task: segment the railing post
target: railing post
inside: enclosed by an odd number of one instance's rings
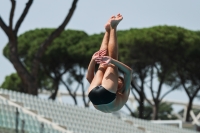
[[[196,131],[200,131],[200,126],[196,125]]]
[[[19,116],[19,112],[17,107],[16,110],[16,131],[15,129],[16,133],[18,133],[18,126]]]
[[[22,120],[22,122],[21,133],[25,133],[24,130],[25,124],[25,120]]]
[[[44,124],[42,123],[41,122],[40,133],[43,133],[44,131]]]

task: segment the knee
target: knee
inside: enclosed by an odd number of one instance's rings
[[[103,74],[106,70],[107,68],[108,67],[100,64],[99,68],[97,69],[103,72]]]

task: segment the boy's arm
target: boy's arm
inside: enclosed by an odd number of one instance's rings
[[[115,65],[123,72],[124,72],[124,85],[122,91],[123,89],[123,96],[122,96],[124,100],[127,100],[128,95],[129,97],[130,90],[130,86],[132,78],[132,69],[128,66],[124,64],[123,63],[118,61],[119,60],[111,59],[110,63],[114,64]]]
[[[102,56],[106,55],[107,51],[107,49],[102,49],[104,50],[100,50],[94,53],[91,60],[89,64],[87,73],[86,78],[89,82],[90,83],[91,83],[94,77],[95,67],[95,63],[96,65],[95,59],[101,56]]]
[[[118,110],[122,108],[126,103],[129,97],[130,91],[130,86],[132,78],[132,71],[129,73],[124,73],[124,85],[122,90],[124,91],[121,93],[116,93],[117,97],[116,98],[116,104],[114,105],[116,105],[115,109],[116,107],[116,110]]]
[[[120,70],[124,72],[124,74],[128,74],[132,73],[132,69],[130,67],[119,61],[114,59],[111,59],[110,62],[111,63],[117,66]]]
[[[95,64],[96,64],[95,60],[92,58],[88,66],[88,71],[87,72],[86,79],[87,79],[89,83],[91,83],[94,77],[95,68]]]

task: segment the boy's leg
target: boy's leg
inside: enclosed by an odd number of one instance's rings
[[[113,58],[114,59],[118,60],[118,47],[117,40],[116,29],[117,31],[117,26],[122,19],[123,19],[122,15],[118,14],[116,17],[111,20],[110,29],[110,37],[108,46],[109,56]]]
[[[99,85],[101,85],[102,81],[106,68],[105,66],[101,65],[99,65],[99,67],[92,81],[88,90],[88,93],[94,88]],[[106,53],[106,57],[108,54],[108,46],[110,34],[110,21],[112,17],[111,17],[105,25],[105,30],[106,30],[101,44],[100,49],[101,50],[107,50]]]
[[[105,50],[106,48],[107,52],[107,56],[108,54],[108,46],[110,35],[110,23],[111,19],[115,17],[116,16],[112,16],[105,25],[105,33],[103,38],[102,43],[100,47],[100,50]]]
[[[118,14],[117,16],[111,19],[110,26],[110,36],[108,46],[108,52],[109,56],[113,58],[114,59],[118,60],[118,49],[117,38],[116,31],[118,23],[123,19],[122,15]],[[118,83],[118,69],[115,65],[111,64],[110,66],[109,64],[105,72],[102,82],[102,84],[105,88],[114,93],[117,91]]]

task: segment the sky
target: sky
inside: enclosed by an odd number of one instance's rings
[[[191,30],[200,30],[200,16],[199,18],[200,10],[200,0],[159,0],[148,0],[144,1],[136,0],[124,0],[126,1],[118,0],[111,0],[107,1],[103,0],[78,0],[77,7],[72,18],[66,27],[68,29],[82,30],[89,34],[104,32],[104,25],[111,16],[120,13],[123,15],[123,19],[118,26],[118,30],[127,30],[131,28],[139,28],[150,27],[160,25],[164,25],[177,26],[185,28]],[[58,0],[60,1],[52,0],[35,0],[32,5],[27,16],[21,26],[19,30],[19,35],[26,31],[38,28],[55,28],[59,26],[62,22],[67,14],[71,6],[72,0]],[[15,70],[12,65],[3,55],[3,49],[8,41],[7,37],[1,28],[0,30],[0,85],[4,80],[5,76],[15,72]],[[8,24],[11,5],[10,1],[0,0],[0,15],[6,24]],[[16,3],[16,8],[14,16],[14,24],[15,24],[22,12],[28,0],[17,0]],[[172,99],[180,101],[187,101],[188,99],[184,92],[177,91],[167,97],[168,99]]]

